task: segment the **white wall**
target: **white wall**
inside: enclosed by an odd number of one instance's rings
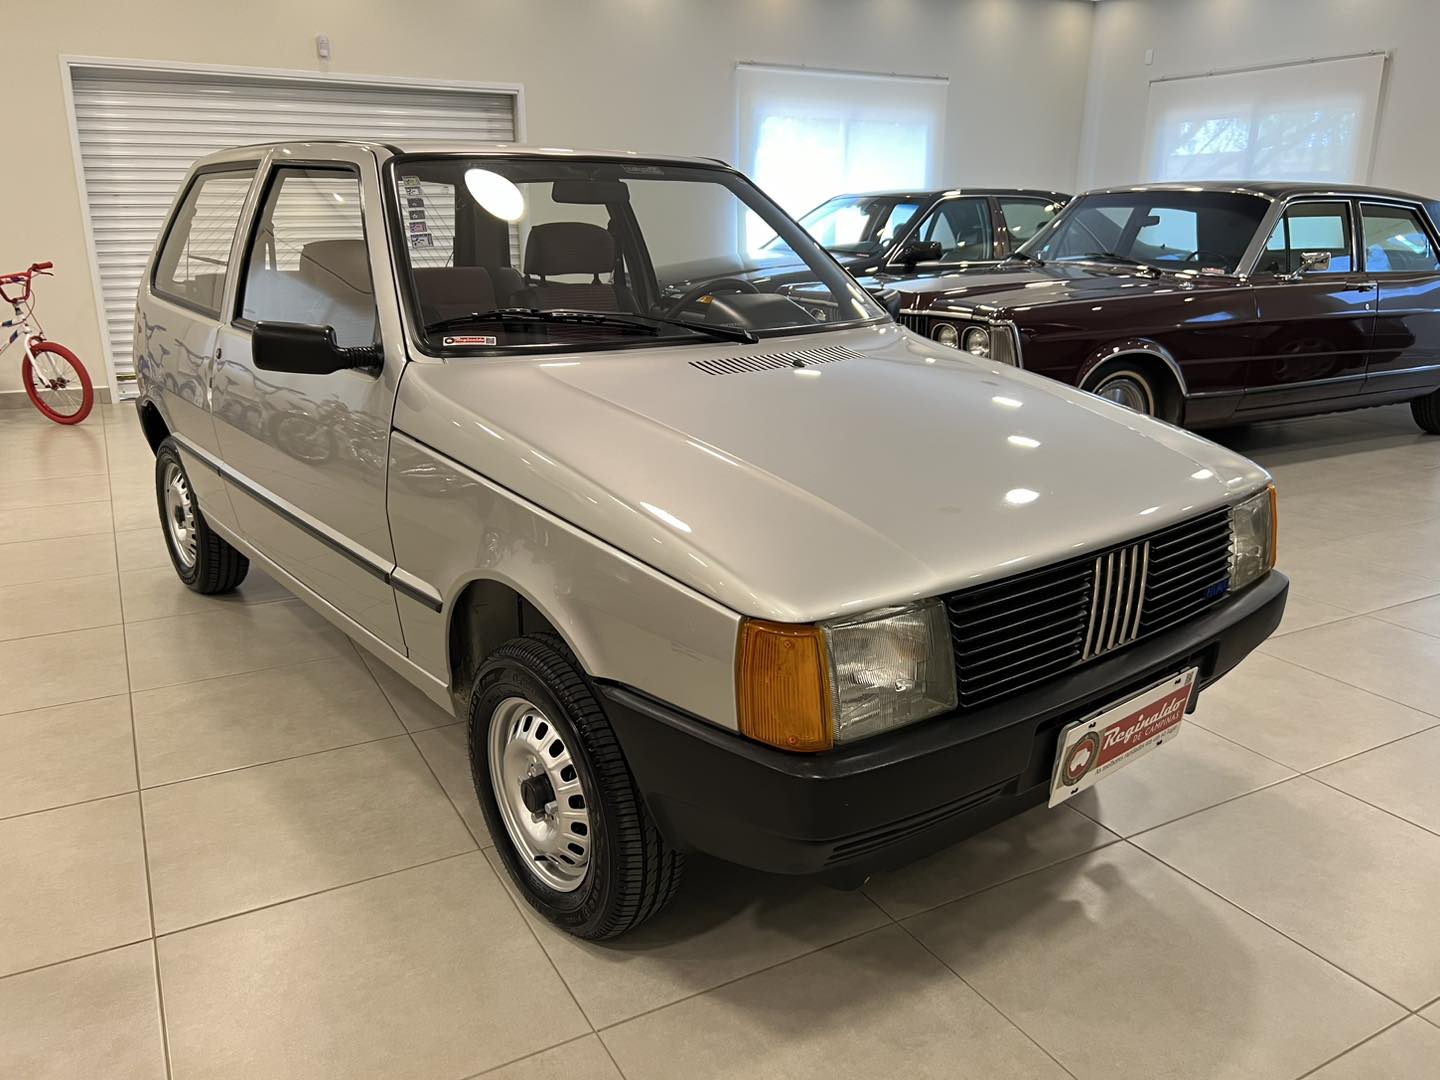
[[[1372,183],[1440,197],[1440,139],[1435,138],[1435,115],[1440,96],[1440,0],[1104,0],[1096,7],[1090,77],[1077,185],[1082,188],[1137,182],[1142,168],[1149,84],[1151,78],[1378,50],[1391,52],[1376,138]],[[1146,49],[1154,49],[1153,66],[1143,63]]]
[[[83,55],[524,84],[529,141],[540,144],[611,147],[736,158],[734,64],[740,60],[950,76],[944,182],[1071,187],[1075,179],[1094,5],[1087,0],[404,0],[120,0],[47,0],[13,5],[4,25],[15,46],[7,50],[6,85],[26,88],[25,107],[7,120],[10,136],[30,154],[1,168],[0,269],[20,268],[39,258],[55,259],[61,276],[47,282],[41,310],[50,334],[77,349],[99,375],[102,355],[61,84],[59,55]],[[333,59],[324,66],[315,59],[313,35],[324,32],[332,39]],[[0,391],[18,387],[17,364],[0,366]]]

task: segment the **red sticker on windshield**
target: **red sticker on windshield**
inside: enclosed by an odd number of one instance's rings
[[[443,338],[443,346],[497,346],[497,339],[493,336],[448,336]]]

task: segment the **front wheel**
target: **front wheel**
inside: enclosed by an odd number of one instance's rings
[[[90,376],[76,355],[69,349],[57,343],[38,339],[30,343],[30,348],[22,363],[22,381],[29,399],[44,416],[59,424],[72,425],[82,422],[93,409],[94,393]]]
[[[674,896],[683,868],[683,855],[668,846],[647,812],[614,733],[591,684],[564,643],[551,633],[515,638],[495,650],[478,672],[469,704],[469,751],[474,785],[499,854],[513,882],[527,902],[554,925],[578,937],[597,941],[623,934],[658,912]]]
[[[1421,429],[1430,434],[1440,435],[1440,390],[1436,390],[1424,397],[1411,400],[1411,406],[1412,414],[1416,423]]]

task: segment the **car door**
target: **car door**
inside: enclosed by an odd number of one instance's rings
[[[1407,204],[1365,200],[1360,203],[1362,255],[1367,273],[1378,286],[1377,320],[1364,392],[1368,394],[1429,387],[1440,383],[1440,249],[1431,224],[1419,207]]]
[[[943,199],[924,216],[908,236],[906,243],[933,242],[940,244],[941,254],[938,260],[916,263],[915,270],[922,273],[939,271],[964,263],[992,261],[995,257],[995,231],[989,198],[982,196],[963,196]]]
[[[996,257],[1002,258],[1012,253],[1036,235],[1063,207],[1063,202],[1032,196],[996,196],[995,203],[997,214],[997,244]]]
[[[1359,267],[1355,243],[1354,208],[1348,199],[1306,197],[1290,201],[1275,225],[1251,275],[1257,319],[1245,393],[1238,412],[1348,397],[1359,393],[1367,367],[1375,319],[1376,285]],[[1328,265],[1303,271],[1302,260],[1306,255],[1329,255]]]
[[[389,574],[395,565],[386,514],[385,488],[390,424],[404,352],[386,246],[376,161],[367,149],[301,144],[271,152],[262,174],[256,208],[241,258],[230,322],[222,329],[212,393],[215,422],[223,463],[242,532],[256,548],[376,637],[400,650],[403,642]],[[348,370],[322,375],[260,371],[252,361],[252,333],[260,321],[330,326],[340,347],[383,344],[384,364],[378,371]]]

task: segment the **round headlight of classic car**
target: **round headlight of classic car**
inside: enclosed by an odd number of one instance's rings
[[[988,329],[981,327],[971,327],[964,332],[962,345],[963,350],[979,357],[988,359],[991,354],[991,336]]]
[[[945,322],[939,322],[932,331],[932,336],[939,344],[956,349],[959,345],[960,339],[959,331],[955,325]]]

